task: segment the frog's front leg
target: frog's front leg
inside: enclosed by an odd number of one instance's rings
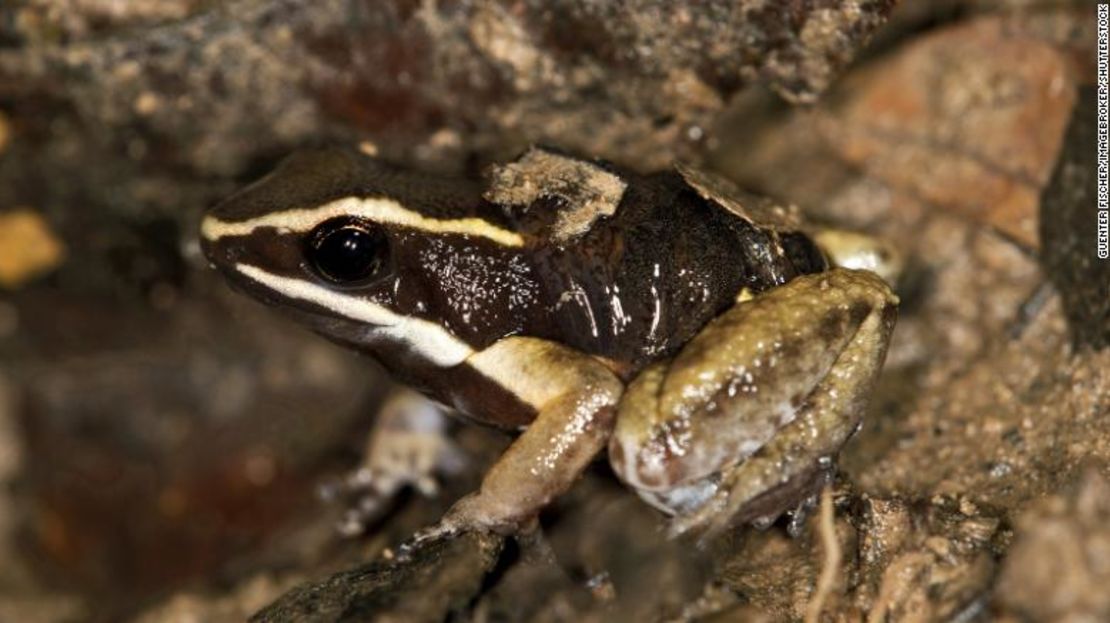
[[[797,502],[798,492],[818,470],[822,460],[834,456],[858,426],[869,392],[882,365],[895,316],[897,300],[886,284],[872,272],[838,269],[802,277],[738,304],[708,324],[673,360],[651,366],[630,384],[620,405],[609,456],[617,475],[653,504],[678,516],[671,528],[676,532],[697,528],[715,531],[737,521],[777,514]]]
[[[503,533],[514,533],[530,522],[549,501],[566,490],[605,446],[611,434],[618,402],[623,390],[623,383],[597,359],[560,345],[537,338],[508,337],[467,359],[467,364],[511,391],[536,410],[537,417],[487,472],[478,491],[458,501],[435,527],[420,536],[426,538],[467,529],[491,530]]]
[[[360,465],[345,477],[328,483],[320,488],[324,499],[347,506],[336,528],[343,536],[357,536],[363,534],[368,524],[380,518],[404,488],[412,488],[428,498],[438,493],[438,477],[458,473],[465,464],[465,458],[449,436],[449,419],[442,406],[409,388],[398,386],[391,391],[379,410]]]

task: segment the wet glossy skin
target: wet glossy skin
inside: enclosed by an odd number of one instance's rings
[[[437,530],[471,528],[515,530],[570,484],[598,451],[609,445],[613,470],[646,500],[678,517],[675,527],[720,527],[734,520],[775,514],[793,503],[856,428],[869,390],[882,364],[897,302],[883,281],[870,272],[832,268],[811,238],[759,199],[722,192],[694,171],[668,172],[646,177],[541,150],[492,171],[486,181],[445,180],[403,170],[353,151],[329,150],[297,155],[269,176],[213,209],[201,227],[205,253],[233,284],[264,301],[283,307],[323,335],[377,357],[400,378],[476,420],[525,431],[491,470],[479,492],[459,502]],[[373,269],[365,274],[346,268],[325,243],[347,235],[372,242]]]

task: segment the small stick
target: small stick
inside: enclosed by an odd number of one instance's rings
[[[819,519],[819,533],[823,549],[825,554],[821,572],[815,591],[807,606],[805,617],[805,623],[818,623],[828,597],[834,587],[842,558],[842,553],[839,542],[836,536],[831,488],[826,486],[822,492]]]

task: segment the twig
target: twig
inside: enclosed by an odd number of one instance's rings
[[[903,577],[903,573],[929,561],[929,555],[922,552],[915,552],[906,555],[892,562],[884,572],[880,587],[874,604],[868,615],[867,623],[883,623],[896,600],[900,597],[907,583]]]
[[[842,553],[835,529],[834,516],[831,488],[827,487],[822,491],[819,521],[819,533],[824,554],[824,559],[821,573],[814,593],[807,606],[805,618],[805,623],[818,623],[828,597],[835,585],[842,558]]]

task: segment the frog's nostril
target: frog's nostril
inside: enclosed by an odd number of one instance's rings
[[[225,269],[233,266],[241,259],[242,251],[239,245],[230,244],[228,240],[220,238],[213,240],[202,236],[200,243],[201,251],[207,259],[210,264],[219,269]]]

